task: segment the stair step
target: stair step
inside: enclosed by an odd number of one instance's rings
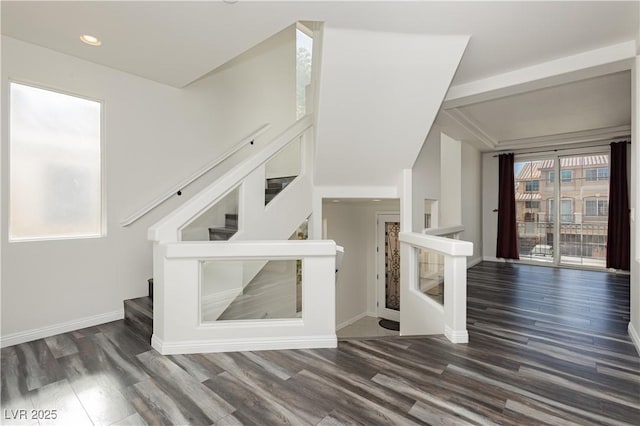
[[[238,214],[225,214],[225,228],[236,229],[237,231],[238,227]]]
[[[124,320],[133,332],[150,342],[153,331],[153,300],[148,296],[126,300],[124,302]]]
[[[209,241],[224,241],[228,240],[237,232],[237,228],[228,228],[209,228]]]
[[[151,300],[153,300],[153,278],[149,278],[148,281],[148,294]]]
[[[276,196],[290,183],[298,176],[289,176],[287,177],[270,178],[266,179],[265,190],[265,206]]]

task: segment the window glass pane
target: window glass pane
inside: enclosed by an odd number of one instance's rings
[[[539,191],[539,181],[535,180],[531,181],[529,181],[525,182],[525,191],[528,192],[535,192]]]
[[[297,108],[297,118],[299,119],[308,113],[306,106],[307,102],[307,89],[311,82],[312,49],[313,43],[313,39],[304,32],[297,28],[296,33],[296,86]]]
[[[9,233],[11,240],[100,236],[102,231],[101,178],[101,103],[24,85],[11,83],[10,88],[10,210]]]
[[[570,170],[565,170],[561,171],[561,182],[564,183],[570,183],[572,180],[572,171]]]

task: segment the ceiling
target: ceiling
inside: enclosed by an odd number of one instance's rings
[[[497,150],[507,149],[511,150],[524,147],[582,143],[629,135],[631,122],[631,71],[624,71],[514,95],[471,104],[441,111],[438,122],[452,138],[473,143],[480,136]],[[490,150],[485,145],[481,150]]]
[[[55,2],[1,1],[2,34],[179,88],[190,84],[255,45],[297,21],[321,21],[330,26],[363,30],[429,34],[470,34],[471,38],[452,84],[458,85],[560,58],[635,39],[638,35],[638,2],[590,1],[546,2],[515,2],[331,1],[239,1],[233,4],[217,1]],[[628,132],[630,125],[630,76],[628,71],[490,100],[458,106],[441,112],[437,121],[454,138],[472,142],[481,150],[513,149],[517,147],[548,144],[566,137],[576,142],[582,134],[611,134]],[[81,44],[79,36],[87,33],[100,37],[104,44],[97,48]]]
[[[234,4],[217,1],[102,1],[57,2],[1,1],[2,34],[173,86],[182,88],[265,39],[299,20],[324,21],[326,25],[366,30],[434,34],[472,34],[471,40],[456,75],[454,85],[538,63],[636,38],[638,25],[638,2],[479,2],[363,1],[345,2],[281,1],[277,2],[240,0]],[[104,44],[96,49],[79,42],[79,35],[88,33],[100,37]]]

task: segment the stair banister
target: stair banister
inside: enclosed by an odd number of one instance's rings
[[[147,214],[170,198],[174,195],[180,196],[183,189],[198,179],[203,176],[246,146],[253,144],[255,139],[269,129],[271,125],[266,123],[237,143],[230,149],[213,161],[205,165],[193,174],[150,202],[150,203],[129,216],[120,222],[121,226],[125,227],[129,226]]]
[[[468,343],[468,333],[466,327],[466,296],[467,292],[466,271],[466,257],[473,255],[473,246],[471,242],[414,232],[400,232],[399,237],[402,252],[406,255],[405,261],[410,272],[401,276],[404,294],[402,300],[403,306],[412,306],[415,311],[424,313],[422,322],[434,327],[429,334],[442,333],[453,343]],[[420,291],[417,255],[420,249],[444,255],[444,305],[439,305]],[[438,232],[456,230],[460,227],[442,228]],[[422,334],[417,330],[407,330],[406,334]],[[401,324],[404,322],[402,314],[408,310],[401,311]]]
[[[162,242],[172,242],[179,241],[179,229],[209,207],[228,192],[237,186],[255,170],[264,164],[313,125],[312,115],[305,115],[263,147],[255,155],[226,172],[211,185],[190,199],[164,218],[157,222],[148,229],[148,240]]]

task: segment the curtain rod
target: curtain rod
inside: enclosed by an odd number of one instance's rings
[[[567,150],[573,150],[581,148],[579,147],[574,147],[576,146],[569,148],[559,148],[551,150],[530,151],[528,152],[519,152],[516,154],[529,154],[542,153],[555,152]],[[631,144],[631,141],[625,138],[623,139],[617,140],[613,140],[606,144],[621,142],[626,142],[627,144]],[[515,154],[513,151],[505,151],[498,154],[493,155],[493,158],[495,158],[502,154],[514,153]],[[588,146],[591,147],[595,147],[599,145],[595,145],[593,146]]]

